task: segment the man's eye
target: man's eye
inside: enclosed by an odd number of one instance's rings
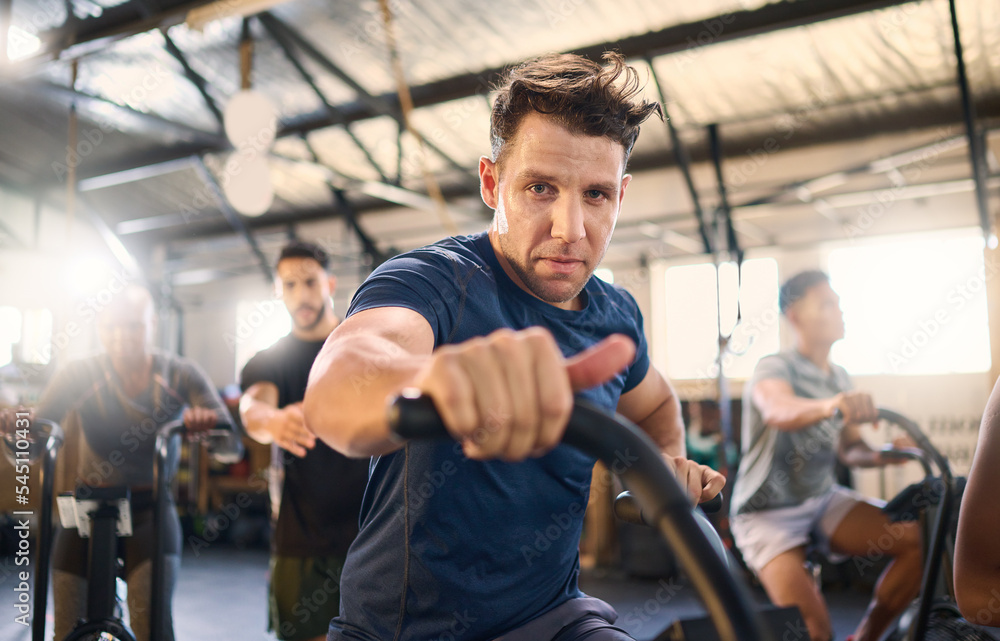
[[[594,189],[593,190],[589,190],[585,193],[588,198],[595,199],[599,199],[605,196],[604,192]]]
[[[533,193],[540,194],[544,193],[546,189],[546,185],[540,184],[535,184],[529,188]]]

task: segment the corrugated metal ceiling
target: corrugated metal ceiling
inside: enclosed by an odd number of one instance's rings
[[[544,52],[572,50],[702,21],[690,48],[652,57],[652,66],[666,94],[671,117],[698,162],[705,159],[705,125],[719,123],[727,155],[738,160],[772,137],[782,150],[879,134],[946,126],[962,132],[947,0],[927,0],[724,42],[732,12],[753,12],[777,3],[738,1],[663,2],[659,0],[499,0],[486,5],[472,0],[401,0],[393,3],[395,32],[408,83],[415,86],[498,68]],[[76,90],[93,98],[78,102],[82,132],[112,121],[118,130],[102,130],[102,140],[78,166],[82,178],[200,152],[217,175],[226,158],[218,121],[176,58],[167,51],[164,33],[151,31],[119,40],[80,60]],[[312,131],[308,138],[323,164],[337,175],[361,181],[377,181],[402,167],[399,185],[415,192],[424,192],[423,166],[436,175],[447,193],[469,193],[478,156],[488,149],[488,94],[483,88],[475,95],[418,108],[411,120],[425,138],[463,169],[433,151],[421,156],[413,139],[403,138],[400,163],[396,120],[385,115]],[[69,63],[54,61],[29,78],[0,80],[0,176],[29,190],[58,189],[52,163],[66,157],[66,115],[71,97],[52,88],[69,85]],[[395,93],[378,3],[368,0],[331,3],[318,0],[295,0],[276,7],[272,14],[293,29],[374,97]],[[111,226],[146,217],[166,221],[194,203],[203,186],[194,170],[180,166],[177,170],[92,191],[86,197]],[[970,81],[984,124],[1000,118],[1000,4],[994,0],[963,0],[959,15]],[[166,32],[207,85],[207,93],[220,108],[239,88],[240,18],[216,20],[199,33],[180,23]],[[323,118],[327,110],[261,23],[251,23],[255,44],[253,86],[274,100],[284,125]],[[278,225],[334,208],[322,171],[275,157],[270,166],[277,199],[264,220]],[[839,169],[836,161],[819,158],[809,166],[787,168],[779,180],[763,171],[740,177],[738,162],[728,169],[735,195],[749,200],[785,184]],[[299,50],[297,56],[336,110],[349,110],[363,101],[354,89]],[[13,0],[14,23],[35,31],[60,26],[66,17],[64,2]],[[653,121],[645,127],[634,155],[638,169],[673,164],[666,128]],[[183,228],[184,237],[219,228],[225,220],[208,200],[194,223]],[[293,137],[279,140],[274,152],[289,158],[310,159],[303,142]],[[71,2],[79,19],[100,15],[102,9],[127,2]],[[941,176],[969,175],[960,149]],[[650,66],[636,58],[649,99],[657,99]],[[363,211],[379,202],[370,196],[351,192],[352,202]],[[846,193],[866,186],[859,181],[837,189]],[[169,224],[150,228],[169,236]],[[702,185],[714,184],[708,173]]]

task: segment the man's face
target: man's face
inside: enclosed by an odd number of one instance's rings
[[[562,308],[571,309],[577,306],[576,298],[604,256],[616,223],[625,189],[632,176],[624,175],[624,148],[606,137],[574,134],[548,116],[530,112],[522,121],[513,139],[508,142],[498,165],[485,157],[480,160],[481,193],[485,203],[496,211],[491,235],[508,275],[523,289],[540,299]]]
[[[299,257],[290,257],[280,261],[277,267],[276,286],[297,329],[308,331],[319,325],[330,302],[334,279],[324,271],[320,263],[311,258]]]
[[[789,318],[804,338],[814,343],[832,343],[843,338],[845,334],[845,327],[842,312],[839,305],[839,297],[828,283],[819,283],[809,288],[803,297],[794,303],[789,310]]]
[[[153,334],[155,330],[155,320],[153,302],[146,291],[130,288],[121,294],[122,298],[103,311],[99,317],[98,326],[99,338],[106,352],[115,364],[130,364],[142,362],[153,344]]]

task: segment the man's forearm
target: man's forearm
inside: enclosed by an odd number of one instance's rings
[[[851,467],[865,468],[878,467],[883,465],[881,452],[874,450],[864,442],[856,442],[845,448],[840,455],[841,462],[846,466]]]
[[[762,412],[763,420],[768,426],[787,431],[796,431],[805,428],[831,416],[833,406],[831,399],[812,399],[797,397],[790,397],[772,401]]]
[[[248,436],[261,444],[270,444],[275,437],[267,427],[270,420],[279,410],[271,404],[252,398],[244,397],[240,404],[240,417]]]
[[[361,457],[381,455],[398,449],[400,444],[391,437],[386,416],[386,401],[411,383],[427,357],[414,356],[394,342],[374,335],[357,333],[329,342],[314,363],[304,401],[304,411],[307,425],[315,434],[333,448],[348,456]]]

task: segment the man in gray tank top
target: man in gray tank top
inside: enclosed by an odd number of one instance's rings
[[[824,272],[807,271],[790,278],[780,289],[780,308],[795,333],[794,348],[761,359],[744,391],[742,437],[743,455],[733,492],[731,531],[747,565],[756,573],[772,601],[779,606],[798,605],[813,641],[832,640],[831,620],[821,593],[804,566],[807,545],[813,540],[829,555],[878,555],[892,558],[879,580],[871,604],[851,638],[855,641],[875,641],[918,593],[921,573],[920,535],[915,523],[890,523],[877,503],[835,483],[834,467],[838,457],[847,466],[872,467],[888,464],[879,451],[872,450],[861,437],[860,427],[878,416],[871,395],[854,390],[846,371],[828,360],[831,346],[845,335],[838,297]]]

